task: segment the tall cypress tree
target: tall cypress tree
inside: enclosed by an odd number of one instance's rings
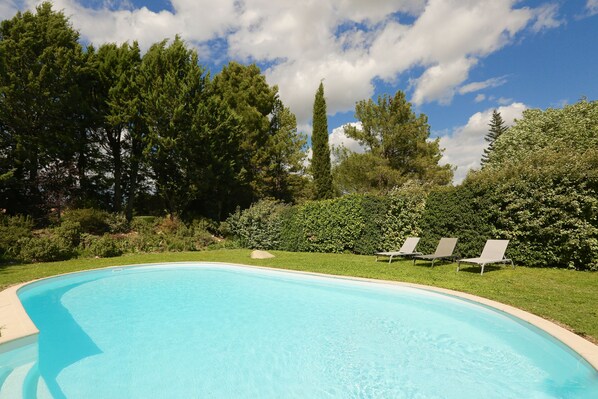
[[[326,107],[323,84],[321,82],[316,93],[314,103],[313,110],[312,157],[311,166],[315,187],[315,199],[328,199],[333,197],[332,183],[331,166]]]
[[[489,124],[490,129],[488,133],[485,137],[485,140],[489,143],[488,147],[484,149],[481,161],[481,165],[484,166],[488,161],[490,155],[493,150],[494,144],[498,137],[504,133],[508,128],[505,124],[500,113],[495,109],[493,112],[491,120]]]

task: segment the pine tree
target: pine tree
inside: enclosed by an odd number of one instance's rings
[[[327,199],[333,197],[330,154],[326,108],[323,85],[321,82],[316,93],[313,108],[313,123],[312,146],[313,154],[311,164],[312,174],[315,186],[315,199]]]
[[[504,133],[508,128],[505,123],[501,116],[500,112],[495,109],[493,112],[491,120],[489,124],[490,129],[488,133],[485,137],[485,140],[490,143],[487,148],[485,148],[482,156],[481,165],[484,166],[488,161],[489,157],[493,150],[494,144],[498,137]]]

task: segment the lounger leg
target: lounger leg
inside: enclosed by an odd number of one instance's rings
[[[458,260],[457,271],[457,273],[460,269],[460,263]]]
[[[434,267],[434,263],[435,259],[432,259],[431,266],[432,269]]]
[[[390,255],[389,260],[389,265],[392,261],[393,257],[394,256]]]
[[[485,263],[484,265],[482,262],[481,267],[481,275],[483,275]]]
[[[513,261],[511,259],[511,263],[513,270],[515,267]]]

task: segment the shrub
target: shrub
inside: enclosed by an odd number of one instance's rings
[[[0,255],[5,256],[18,256],[20,250],[17,246],[18,242],[23,239],[32,237],[32,231],[34,224],[31,218],[24,216],[12,216],[12,217],[1,215],[0,218]]]
[[[160,218],[155,216],[134,216],[131,222],[131,229],[136,232],[141,233],[149,231],[153,231],[159,222]]]
[[[428,235],[429,231],[421,229],[421,218],[425,208],[427,196],[426,191],[419,186],[413,185],[404,185],[403,187],[392,190],[388,198],[388,204],[382,225],[382,237],[381,244],[379,249],[394,250],[400,248],[404,241],[409,236],[421,236],[424,230],[424,235]]]
[[[501,169],[481,171],[468,177],[466,184],[476,190],[478,196],[484,200],[493,224],[498,235],[511,240],[509,251],[515,261],[531,266],[552,267],[598,270],[598,150],[590,149],[581,154],[574,151],[545,149],[529,155],[527,160],[504,165]]]
[[[18,245],[20,248],[18,258],[27,262],[47,262],[71,259],[76,253],[75,249],[63,238],[53,235],[46,235],[44,236],[26,238],[20,239]]]
[[[454,237],[458,238],[455,254],[461,257],[478,257],[487,239],[500,238],[496,233],[484,204],[483,197],[479,192],[474,192],[471,185],[460,185],[462,186],[438,188],[429,193],[421,218],[420,227],[423,232],[421,242],[418,246],[418,250],[425,253],[430,253],[434,251],[441,237]]]
[[[108,234],[104,234],[103,236],[86,235],[83,243],[85,255],[104,258],[120,256],[123,252],[118,240]]]
[[[52,230],[53,234],[63,239],[71,246],[75,247],[79,245],[81,237],[81,228],[79,223],[71,220],[63,220],[61,224],[57,227]]]
[[[248,248],[268,250],[280,248],[282,221],[281,214],[287,206],[272,200],[261,200],[242,212],[238,210],[227,219],[227,228],[232,235],[238,240],[240,246]]]
[[[112,213],[108,215],[106,221],[108,225],[110,233],[126,233],[130,231],[130,225],[126,217],[123,213]]]
[[[375,252],[381,246],[382,228],[388,201],[381,197],[354,194],[331,200],[308,202],[282,214],[281,233],[281,249],[312,252],[350,252],[368,254]]]
[[[81,209],[72,209],[64,213],[63,217],[63,221],[70,222],[78,222],[83,233],[101,235],[109,231],[110,227],[108,221],[110,217],[109,213],[101,210],[90,208],[85,208]]]

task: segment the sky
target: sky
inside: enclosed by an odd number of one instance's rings
[[[179,35],[198,52],[201,64],[214,75],[231,60],[258,65],[271,85],[278,85],[280,98],[296,114],[299,132],[311,135],[311,115],[315,93],[320,82],[324,84],[331,144],[359,151],[358,144],[344,136],[342,125],[355,122],[354,113],[355,102],[385,94],[393,96],[398,89],[405,92],[415,112],[428,115],[432,138],[438,138],[444,151],[441,162],[456,166],[454,183],[460,183],[470,169],[479,167],[492,110],[496,108],[509,125],[526,109],[558,107],[577,102],[581,97],[598,100],[598,0],[249,0],[53,0],[55,10],[62,10],[80,34],[82,43],[98,45],[108,42],[138,41],[143,50],[164,39]],[[18,10],[34,9],[39,0],[0,0],[0,20],[12,18]]]

